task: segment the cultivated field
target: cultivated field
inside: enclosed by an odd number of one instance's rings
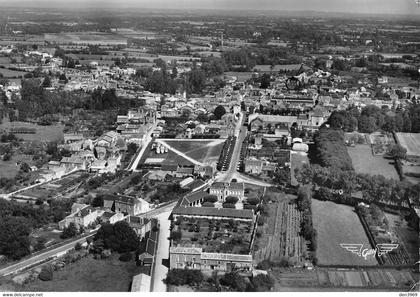
[[[396,133],[399,142],[403,147],[407,149],[407,154],[408,156],[413,155],[420,156],[420,133]]]
[[[44,34],[44,39],[50,42],[63,43],[86,44],[109,45],[123,44],[127,44],[127,38],[117,34],[108,33],[92,32],[70,32],[68,33]]]
[[[60,125],[42,126],[30,123],[24,122],[3,122],[0,126],[0,132],[5,131],[9,131],[13,128],[22,128],[20,127],[29,128],[36,128],[36,134],[15,134],[19,138],[28,141],[37,141],[46,142],[61,141],[63,138],[63,130],[64,126]]]
[[[257,263],[263,260],[269,260],[273,262],[278,262],[283,258],[289,259],[291,263],[299,264],[305,260],[306,248],[306,242],[299,234],[302,215],[297,209],[294,201],[296,197],[292,195],[287,195],[283,193],[270,193],[269,195],[277,201],[270,204],[269,211],[269,215],[267,219],[267,223],[262,227],[258,227],[262,235],[257,241],[258,250],[255,253],[255,259]]]
[[[410,259],[410,263],[414,263],[419,261],[419,240],[418,233],[412,228],[408,226],[406,221],[398,215],[385,212],[385,215],[389,223],[389,226],[393,232],[399,236],[397,237],[401,240],[400,242],[404,247],[407,252]]]
[[[353,167],[357,173],[362,173],[374,175],[382,175],[387,178],[398,180],[399,177],[393,164],[393,161],[386,159],[382,156],[376,156],[372,155],[372,151],[370,145],[357,145],[354,147],[347,147],[350,156],[352,160]]]
[[[371,249],[367,236],[357,215],[351,207],[334,203],[329,201],[321,201],[312,199],[312,203],[313,223],[318,235],[317,240],[317,250],[316,255],[318,259],[318,264],[329,265],[377,265],[378,263],[374,257],[368,257],[366,260],[348,251],[339,245],[343,243],[358,244],[363,244],[364,248]]]
[[[403,271],[392,269],[343,270],[339,269],[319,268],[313,271],[301,269],[303,270],[274,269],[270,274],[275,280],[274,291],[342,291],[344,287],[346,291],[385,290],[395,290],[399,288],[407,291],[418,279],[418,276],[413,274],[408,271]]]
[[[140,273],[140,269],[136,265],[135,261],[125,262],[118,261],[118,254],[114,254],[108,259],[95,260],[91,255],[65,267],[64,269],[54,272],[53,281],[44,282],[38,279],[33,282],[27,284],[19,291],[42,292],[126,292],[130,290],[131,282],[134,275]]]

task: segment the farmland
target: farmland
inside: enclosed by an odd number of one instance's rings
[[[274,291],[329,291],[342,290],[344,286],[348,290],[360,291],[371,290],[397,290],[397,288],[407,290],[418,280],[418,276],[413,274],[408,271],[403,271],[391,269],[374,269],[376,268],[361,270],[349,270],[326,268],[319,268],[316,270],[306,270],[274,269],[270,274],[275,280],[275,284]]]
[[[379,155],[372,155],[371,145],[357,145],[354,147],[348,147],[348,152],[351,158],[353,166],[356,172],[357,173],[361,173],[375,175],[382,175],[387,178],[398,180],[399,178],[395,168],[393,164],[393,161],[385,159],[383,156]]]
[[[3,76],[3,77],[8,78],[21,77],[25,75],[27,73],[23,71],[13,70],[5,68],[0,68],[0,74],[4,75]]]
[[[339,245],[343,243],[353,243],[362,244],[366,248],[371,248],[367,236],[357,215],[351,207],[343,205],[312,199],[312,203],[313,223],[318,235],[317,240],[317,249],[316,256],[318,259],[318,264],[325,265],[358,265],[369,266],[378,264],[375,258],[369,256],[366,260],[346,250]]]
[[[268,260],[274,262],[278,262],[283,259],[290,259],[289,263],[297,264],[301,263],[305,260],[306,248],[306,242],[300,235],[300,226],[302,218],[302,214],[297,210],[294,202],[295,196],[290,195],[286,195],[282,193],[271,193],[270,196],[274,197],[275,202],[271,203],[268,209],[269,213],[266,224],[258,229],[262,235],[257,242],[258,249],[255,254],[256,261],[260,262],[264,260]]]
[[[413,263],[419,260],[419,252],[418,248],[419,246],[418,233],[414,229],[407,225],[407,223],[401,216],[387,212],[384,213],[389,223],[390,229],[397,234],[400,240],[400,244],[402,244],[407,252],[411,263]]]
[[[11,129],[24,128],[36,128],[36,134],[16,134],[17,137],[26,141],[35,141],[48,142],[61,141],[63,138],[63,130],[64,126],[61,125],[43,126],[25,122],[3,122],[0,126],[0,132],[4,130],[9,132]]]
[[[127,38],[117,34],[106,33],[94,32],[73,32],[71,33],[47,34],[44,35],[44,39],[49,42],[62,43],[69,44],[67,43],[80,44],[89,44],[104,45],[108,45],[127,44]]]

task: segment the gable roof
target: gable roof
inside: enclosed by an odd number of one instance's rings
[[[221,209],[210,207],[176,207],[172,213],[178,215],[202,216],[206,216],[223,217],[230,218],[247,219],[251,220],[254,218],[254,214],[252,210],[246,209],[233,209],[219,208]]]

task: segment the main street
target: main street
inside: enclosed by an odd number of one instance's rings
[[[141,158],[145,152],[146,149],[150,143],[153,138],[151,136],[153,132],[156,128],[157,126],[157,122],[155,122],[150,129],[149,129],[145,138],[145,142],[143,143],[142,147],[136,157],[134,161],[128,170],[133,171],[135,171]]]
[[[240,119],[239,119],[235,128],[235,134],[233,134],[237,137],[232,155],[232,156],[228,170],[225,172],[223,172],[216,177],[216,181],[224,182],[228,182],[232,180],[234,174],[236,173],[238,165],[240,158],[240,154],[242,146],[242,144],[246,136],[247,130],[243,125],[245,119],[245,115],[242,111],[240,114]]]
[[[151,292],[167,292],[167,287],[163,280],[166,278],[168,271],[168,267],[164,264],[169,265],[169,241],[168,239],[170,235],[170,224],[169,217],[171,209],[156,216],[157,219],[159,219],[160,227],[157,251],[155,261],[155,266],[153,278],[153,288],[151,288]]]

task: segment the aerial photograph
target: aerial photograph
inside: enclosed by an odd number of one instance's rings
[[[157,292],[161,294],[259,292],[270,292],[280,296],[344,295],[417,297],[420,290],[419,228],[420,206],[420,0],[0,0],[0,297],[84,296],[108,294]]]

